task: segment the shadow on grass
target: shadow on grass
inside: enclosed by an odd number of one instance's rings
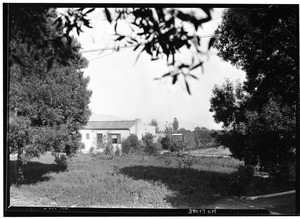
[[[190,168],[174,168],[168,167],[146,166],[131,166],[120,169],[120,173],[121,173],[137,180],[146,180],[155,183],[161,182],[175,193],[173,196],[166,197],[165,200],[174,207],[183,207],[196,208],[208,206],[212,204],[221,198],[227,196],[226,192],[230,183],[231,174],[219,173],[218,172],[202,171]]]
[[[259,177],[255,176],[257,177],[253,177],[250,184],[245,192],[244,196],[254,196],[259,195],[270,194],[275,193],[288,191],[296,189],[296,182],[290,181],[276,182],[274,179],[270,178],[265,178]]]
[[[265,179],[256,177],[254,177],[249,182],[245,182],[245,184],[233,184],[237,176],[235,172],[231,173],[222,173],[218,172],[197,170],[192,168],[173,168],[169,167],[147,166],[137,165],[139,166],[131,166],[120,169],[120,173],[137,180],[145,180],[158,185],[162,183],[175,193],[175,194],[164,199],[174,207],[185,208],[210,208],[220,203],[226,203],[231,204],[227,200],[233,199],[237,200],[236,204],[239,204],[239,197],[243,196],[260,195],[285,191],[295,189],[294,183],[283,183],[277,184],[270,178]],[[273,203],[266,200],[265,206],[269,207],[272,205],[277,206],[286,205],[280,198]],[[239,186],[241,190],[237,193],[232,191],[236,191]],[[255,202],[251,203],[244,202],[246,204],[255,205]],[[234,205],[229,208],[239,207]],[[259,201],[257,206],[259,209]]]
[[[49,164],[42,164],[44,163],[30,161],[25,164],[22,166],[23,172],[23,178],[25,178],[21,181],[17,181],[17,161],[10,161],[9,166],[10,185],[15,184],[20,185],[24,185],[33,184],[39,182],[46,181],[50,179],[46,174],[52,172],[57,172],[64,171],[67,169],[67,165]]]

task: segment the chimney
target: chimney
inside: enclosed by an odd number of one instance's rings
[[[137,118],[135,120],[135,134],[137,135],[138,139],[141,139],[142,137],[142,123],[141,119]]]

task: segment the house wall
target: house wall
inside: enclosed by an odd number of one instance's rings
[[[107,142],[108,135],[109,133],[116,134],[120,134],[121,136],[121,140],[123,140],[127,138],[130,134],[131,133],[130,130],[80,130],[80,132],[82,136],[82,142],[85,146],[85,148],[81,151],[85,153],[89,152],[90,148],[94,147],[95,149],[97,145],[97,134],[102,134],[103,136],[103,142]],[[90,134],[89,139],[86,139],[86,134]]]
[[[86,129],[80,130],[80,132],[82,136],[82,142],[85,146],[85,148],[81,151],[85,153],[89,152],[92,147],[96,148],[97,144],[97,135],[98,133],[103,135],[103,142],[107,142],[108,134],[108,133],[119,134],[121,135],[121,140],[123,140],[127,138],[130,134],[134,134],[141,140],[143,135],[144,136],[147,132],[153,135],[155,135],[155,126],[153,126],[143,125],[141,119],[135,119],[135,124],[133,127],[128,130],[84,130]],[[87,132],[90,135],[89,139],[86,139],[86,136]]]
[[[142,124],[142,123],[141,119],[135,119],[135,126],[130,129],[130,130],[132,134],[136,134],[138,138],[138,139],[142,139],[142,137],[147,133],[151,133],[149,134],[155,135],[155,126],[150,126]]]
[[[155,126],[143,126],[143,132],[142,130],[143,134],[149,133],[153,135],[155,135]]]
[[[143,133],[143,125],[141,121],[141,119],[135,119],[135,130],[134,134],[136,134],[139,140],[140,138],[141,140]]]

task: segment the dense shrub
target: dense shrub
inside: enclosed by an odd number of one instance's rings
[[[267,172],[273,178],[280,181],[291,179],[293,174],[288,172],[289,166],[295,165],[296,149],[296,123],[298,92],[297,83],[293,80],[299,76],[299,53],[292,50],[298,46],[298,37],[289,37],[298,35],[298,8],[275,6],[270,8],[254,8],[250,10],[245,8],[231,8],[224,13],[224,21],[218,28],[216,35],[220,36],[213,45],[219,50],[219,55],[224,61],[228,61],[246,71],[246,80],[242,83],[233,83],[228,80],[221,86],[215,86],[211,100],[211,106],[210,111],[215,113],[213,116],[216,122],[222,122],[224,128],[229,131],[224,145],[230,149],[234,157],[242,160],[249,165],[259,165],[262,171]],[[276,46],[276,54],[265,65],[265,58]],[[252,49],[246,49],[249,44],[259,52],[254,58]],[[256,40],[258,31],[261,40]],[[247,42],[243,40],[247,34]],[[273,20],[280,20],[280,22],[273,22]],[[235,19],[242,16],[244,19]],[[287,47],[291,49],[282,49]]]
[[[59,153],[57,153],[53,156],[55,156],[54,162],[58,164],[59,165],[63,166],[67,166],[67,158],[65,154]]]
[[[162,148],[162,143],[161,145],[160,141],[156,141],[158,142],[154,142],[155,146],[157,150],[161,150]]]
[[[237,123],[232,130],[220,132],[218,137],[220,141],[224,146],[228,147],[235,158],[242,160],[248,165],[256,166],[257,165],[260,167],[260,171],[266,172],[273,178],[279,181],[293,179],[292,172],[288,171],[290,166],[295,165],[296,149],[296,141],[295,120],[296,122],[295,115],[288,107],[280,106],[280,104],[274,100],[270,100],[268,104],[263,108],[261,113],[254,111],[247,111],[243,116],[245,117],[245,121]]]
[[[183,166],[186,168],[190,168],[195,164],[197,163],[197,158],[193,157],[194,156],[186,155],[188,156],[184,156],[182,162],[183,162]]]
[[[123,153],[127,154],[134,153],[138,152],[140,150],[141,146],[141,142],[135,134],[133,134],[129,135],[124,141],[123,139],[122,145],[122,149]]]
[[[169,150],[172,152],[179,152],[185,149],[189,143],[190,142],[184,143],[186,142],[173,140],[169,137],[171,136],[166,135],[168,136],[166,136],[162,138],[160,143],[162,148],[162,149]]]
[[[95,148],[94,147],[90,147],[89,152],[91,154],[94,152]]]
[[[252,166],[248,165],[242,165],[238,166],[237,170],[232,176],[231,182],[229,186],[228,191],[229,193],[235,195],[239,195],[243,192],[244,192],[248,185],[249,185],[254,174],[254,169]]]
[[[105,145],[104,154],[107,155],[115,155],[114,151],[113,150],[113,145],[110,143],[109,143]],[[119,155],[119,152],[118,153]]]
[[[154,138],[153,140],[153,135],[149,133],[148,133],[142,137],[143,142],[145,146],[144,151],[146,154],[151,155],[157,154],[158,149],[157,151],[158,144],[153,142]]]
[[[162,138],[161,139],[160,144],[161,142],[162,148],[162,149],[169,150],[171,148],[172,144],[170,137],[168,135]]]
[[[289,169],[289,175],[290,177],[289,176],[290,181],[295,181],[296,179],[296,165],[290,164]]]

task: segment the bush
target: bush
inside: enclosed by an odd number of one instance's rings
[[[157,151],[158,144],[154,143],[153,140],[153,135],[148,133],[142,138],[144,144],[145,144],[144,152],[147,154],[152,155],[157,154],[158,149]]]
[[[296,179],[296,165],[290,164],[289,167],[289,180],[291,181],[295,181]]]
[[[129,135],[124,141],[123,139],[122,145],[122,149],[123,153],[128,154],[134,153],[140,150],[141,146],[141,143],[139,139],[138,141],[138,137],[134,134]]]
[[[185,155],[182,161],[183,161],[183,166],[186,168],[190,168],[195,164],[197,163],[197,159],[195,157],[188,155],[186,157]]]
[[[182,141],[172,141],[172,140],[168,135],[162,138],[160,143],[162,147],[162,149],[169,150],[172,152],[177,152],[181,151],[185,149],[189,143],[185,143]]]
[[[55,156],[54,162],[59,165],[66,166],[67,164],[67,158],[65,154],[61,153],[56,153]]]
[[[172,144],[170,137],[168,135],[162,138],[161,139],[160,144],[161,142],[162,148],[162,149],[169,150],[171,148]]]
[[[106,155],[113,155],[112,146],[112,144],[108,144],[105,146],[104,153]]]
[[[156,148],[158,151],[162,149],[162,143],[161,145],[160,141],[158,141],[154,143]]]
[[[95,148],[94,147],[90,147],[89,152],[91,154],[94,152]]]
[[[237,171],[233,174],[230,185],[229,186],[229,193],[233,195],[239,195],[243,192],[244,192],[248,185],[249,185],[252,178],[254,174],[254,169],[252,166],[248,165],[240,165],[239,167],[238,165]]]
[[[295,116],[294,109],[284,105],[280,100],[275,100],[271,99],[262,109],[261,112],[247,110],[242,117],[246,117],[242,121],[238,121],[231,130],[220,132],[218,138],[222,144],[230,149],[233,157],[243,161],[248,165],[254,166],[259,165],[261,171],[267,172],[271,178],[279,182],[282,181],[286,181],[293,178],[292,173],[288,171],[290,165],[295,165],[295,159],[296,155],[295,151],[296,145]]]

